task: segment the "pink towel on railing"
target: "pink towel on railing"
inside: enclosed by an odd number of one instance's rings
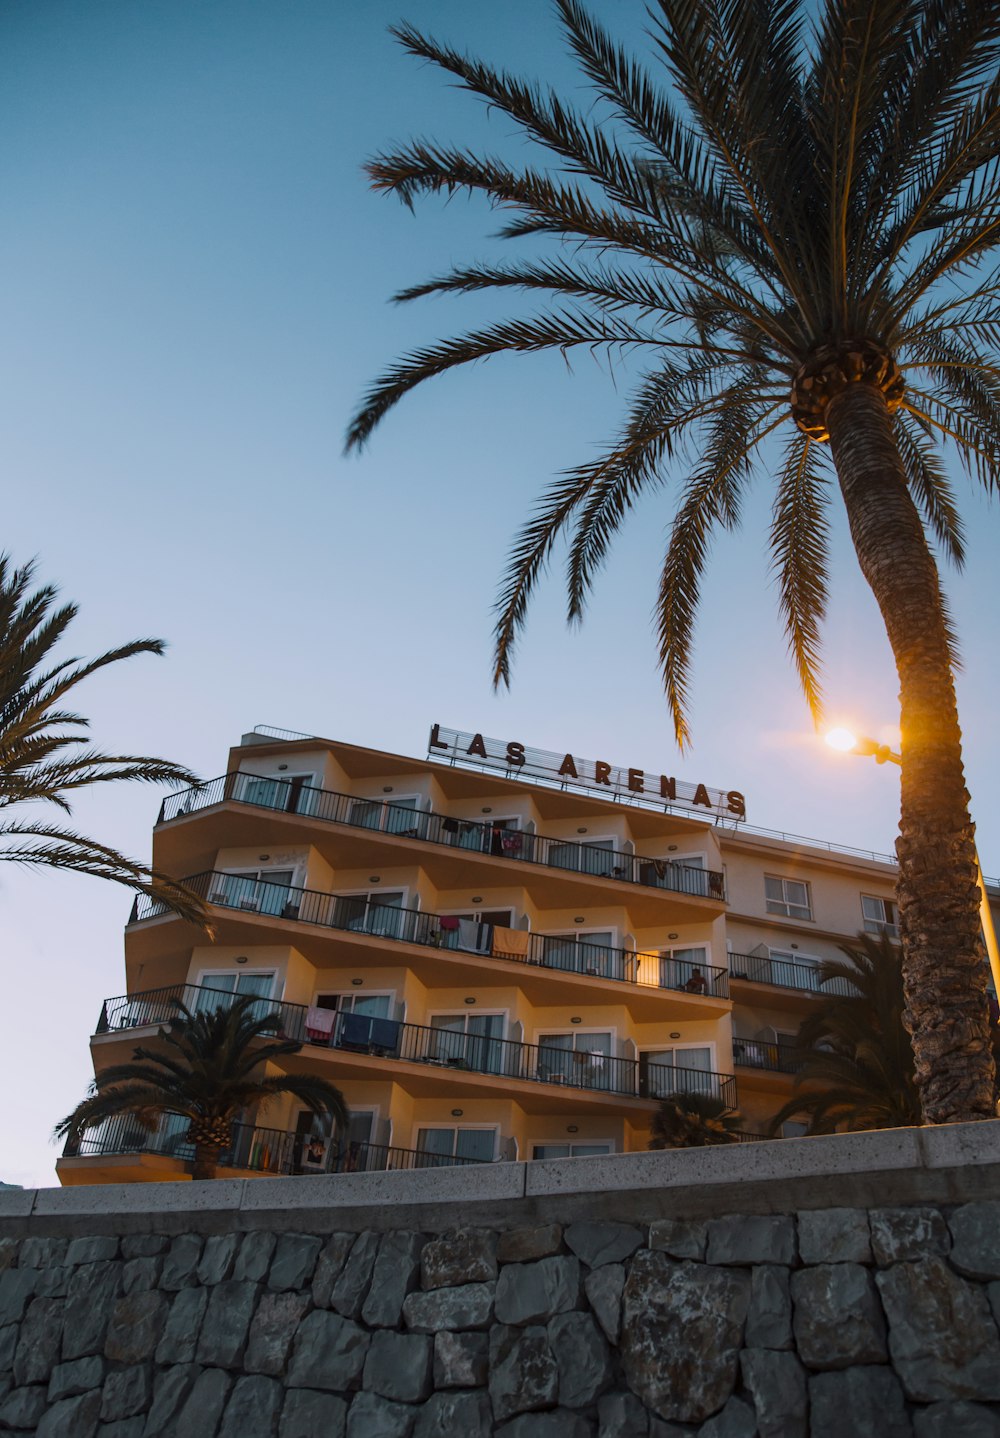
[[[305,1028],[307,1037],[322,1041],[328,1041],[332,1033],[337,1011],[313,1006],[308,1008],[305,1021]]]
[[[439,920],[439,926],[442,931],[458,931],[460,919],[456,916],[441,916]]]

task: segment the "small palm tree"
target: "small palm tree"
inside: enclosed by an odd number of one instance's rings
[[[773,490],[770,551],[789,648],[813,716],[821,716],[820,641],[829,595],[830,518],[841,504],[860,569],[878,605],[899,674],[902,765],[898,892],[907,1008],[925,1120],[936,1123],[992,1117],[993,1078],[973,841],[953,675],[956,648],[934,551],[961,567],[964,551],[959,500],[941,453],[950,450],[981,490],[994,494],[1000,463],[1000,7],[992,0],[651,0],[651,69],[622,47],[577,0],[555,0],[587,96],[582,106],[402,25],[393,31],[405,49],[483,102],[521,142],[510,159],[424,138],[381,154],[367,167],[374,187],[404,201],[466,193],[504,213],[500,238],[532,246],[526,258],[462,263],[398,293],[397,300],[481,292],[528,296],[532,308],[418,348],[388,368],[370,389],[349,430],[349,446],[360,447],[401,399],[428,380],[496,355],[578,351],[641,356],[643,365],[618,434],[603,453],[565,471],[543,495],[515,541],[497,608],[495,683],[508,683],[513,647],[558,540],[568,532],[568,619],[579,620],[617,533],[641,499],[673,484],[676,499],[653,612],[663,681],[678,743],[686,743],[691,660],[700,592],[714,536],[738,528],[751,482],[765,472]]]
[[[770,1131],[776,1133],[788,1118],[806,1117],[810,1134],[920,1125],[921,1113],[912,1049],[903,1024],[904,994],[900,950],[890,939],[860,935],[856,945],[843,947],[844,960],[824,960],[818,972],[820,984],[837,978],[850,986],[851,993],[827,996],[801,1023],[796,1047],[804,1059],[795,1079],[797,1092],[771,1120]]]
[[[662,1099],[651,1121],[649,1149],[656,1150],[708,1146],[738,1142],[738,1133],[742,1120],[740,1113],[731,1108],[720,1098],[698,1093],[685,1092],[670,1095]]]
[[[38,803],[53,805],[67,814],[71,812],[70,795],[77,790],[109,782],[132,781],[192,785],[198,778],[181,765],[148,756],[109,755],[87,744],[87,719],[63,707],[72,690],[97,670],[142,653],[163,654],[163,640],[138,639],[85,662],[73,658],[54,661],[51,655],[79,611],[73,603],[54,609],[56,589],[48,585],[32,591],[34,563],[14,568],[7,555],[0,555],[0,861],[70,870],[108,879],[151,897],[171,911],[206,928],[203,900],[171,877],[125,857],[115,849],[64,827],[21,817],[21,808]]]
[[[318,1115],[327,1115],[343,1128],[349,1120],[348,1108],[339,1089],[327,1080],[313,1076],[265,1075],[266,1064],[300,1051],[301,1043],[284,1037],[265,1043],[264,1036],[280,1032],[280,1014],[256,1015],[261,999],[245,994],[221,1009],[193,1012],[176,999],[178,1013],[159,1034],[163,1049],[135,1048],[132,1062],[109,1067],[98,1074],[90,1093],[54,1130],[54,1137],[77,1141],[86,1131],[114,1118],[130,1114],[146,1132],[152,1132],[166,1114],[188,1119],[187,1139],[194,1147],[193,1180],[215,1179],[221,1152],[230,1145],[232,1125],[239,1112],[253,1105],[264,1107],[277,1096],[292,1095]]]

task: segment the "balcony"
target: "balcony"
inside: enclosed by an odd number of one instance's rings
[[[342,1011],[322,1010],[262,998],[252,1007],[262,1015],[276,1014],[282,1035],[303,1044],[304,1051],[333,1050],[340,1061],[363,1059],[358,1071],[362,1077],[384,1076],[384,1065],[399,1063],[441,1079],[449,1091],[464,1073],[523,1083],[559,1086],[568,1090],[636,1099],[658,1099],[677,1092],[696,1092],[718,1097],[734,1108],[737,1102],[735,1077],[706,1070],[669,1066],[597,1051],[536,1045]],[[233,1003],[233,993],[205,986],[176,985],[105,1000],[95,1035],[99,1036],[168,1023],[176,1013],[179,999],[192,1011],[215,1010]],[[378,1065],[363,1062],[373,1057]]]
[[[734,1037],[732,1045],[734,1065],[775,1073],[796,1074],[802,1066],[803,1059],[797,1046],[782,1041],[775,1042]]]
[[[487,1161],[367,1143],[346,1142],[329,1146],[319,1166],[303,1164],[303,1136],[294,1132],[261,1127],[237,1122],[232,1125],[232,1143],[221,1155],[219,1167],[261,1174],[337,1173],[424,1169],[480,1164]],[[127,1116],[112,1121],[65,1145],[62,1158],[98,1158],[142,1154],[158,1155],[191,1164],[195,1148],[187,1140],[188,1119],[168,1114],[155,1132],[149,1133]]]
[[[820,983],[818,966],[759,955],[731,953],[729,957],[729,973],[732,980],[768,985],[807,994],[822,996],[853,996],[857,991],[845,980],[839,977]]]
[[[639,986],[728,1000],[728,972],[723,968],[587,942],[583,936],[576,940],[460,920],[430,912],[382,904],[365,896],[333,894],[243,878],[213,870],[184,879],[185,884],[211,905],[241,914],[255,914],[336,931],[467,954]],[[169,911],[154,900],[139,894],[134,903],[130,922],[135,923],[163,916]]]
[[[325,790],[274,777],[232,772],[195,787],[166,797],[157,822],[164,823],[226,803],[235,803],[253,810],[265,810],[381,835],[438,846],[459,854],[489,855],[502,860],[672,892],[682,896],[726,902],[723,873],[599,847],[575,840],[548,837],[491,823],[413,809],[383,801]]]

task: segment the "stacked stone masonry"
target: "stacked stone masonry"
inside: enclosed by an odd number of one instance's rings
[[[848,1208],[636,1224],[584,1221],[495,1232],[477,1227],[435,1235],[403,1231],[320,1234],[268,1232],[0,1239],[0,1431],[42,1438],[620,1438],[998,1438],[1000,1429],[1000,1201],[977,1201],[955,1206]]]

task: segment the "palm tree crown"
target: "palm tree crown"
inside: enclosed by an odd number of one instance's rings
[[[821,714],[820,635],[828,600],[828,518],[839,487],[858,561],[883,616],[900,679],[903,766],[899,896],[905,957],[906,1023],[913,1036],[925,1117],[930,1121],[988,1116],[992,1090],[973,848],[952,674],[955,648],[932,547],[962,565],[963,527],[942,452],[949,449],[988,492],[1000,462],[1000,76],[1000,6],[988,0],[716,0],[652,0],[652,56],[666,89],[575,0],[555,0],[568,42],[595,100],[585,110],[401,25],[393,32],[410,54],[437,65],[519,130],[545,159],[540,167],[419,139],[370,163],[372,185],[411,204],[421,194],[476,193],[509,214],[500,236],[533,241],[529,260],[465,264],[399,293],[398,301],[447,292],[524,291],[543,308],[420,348],[393,365],[371,388],[349,431],[348,446],[360,447],[400,398],[430,377],[495,354],[584,348],[641,355],[644,365],[619,433],[601,456],[560,475],[516,539],[497,606],[495,682],[509,683],[511,655],[534,588],[563,532],[568,531],[568,614],[578,619],[613,538],[640,495],[677,478],[676,508],[654,609],[664,687],[679,744],[686,744],[690,656],[700,587],[713,532],[737,527],[749,483],[765,464],[774,471],[771,551],[791,654],[813,715]],[[931,894],[920,876],[943,875]]]
[[[165,647],[160,639],[138,639],[85,662],[74,658],[55,661],[52,655],[78,611],[72,603],[55,609],[56,590],[51,585],[32,590],[34,564],[13,568],[7,556],[0,554],[0,861],[70,870],[109,879],[151,897],[182,917],[207,928],[204,906],[199,897],[167,875],[130,860],[111,847],[60,826],[21,817],[21,807],[42,802],[69,814],[74,791],[104,783],[130,781],[193,785],[198,779],[183,766],[149,756],[109,755],[88,744],[86,718],[64,707],[68,696],[86,678],[104,667],[143,653],[162,654]]]
[[[649,1149],[656,1150],[709,1146],[738,1142],[742,1119],[739,1112],[731,1108],[720,1098],[695,1092],[678,1092],[662,1099],[651,1120]]]
[[[214,1178],[220,1152],[229,1144],[232,1124],[238,1113],[252,1106],[264,1107],[277,1096],[292,1095],[318,1115],[328,1115],[339,1125],[346,1126],[349,1114],[340,1090],[327,1080],[309,1075],[266,1074],[266,1065],[300,1051],[299,1041],[279,1037],[265,1042],[266,1036],[280,1033],[281,1021],[279,1013],[260,1014],[261,999],[246,994],[219,1008],[193,1012],[177,999],[178,1012],[167,1029],[159,1030],[160,1049],[135,1048],[132,1062],[111,1066],[99,1072],[89,1095],[55,1127],[54,1136],[73,1139],[115,1117],[130,1115],[151,1132],[163,1116],[169,1113],[189,1120],[188,1138],[195,1148],[194,1177]]]
[[[786,1120],[801,1115],[809,1119],[809,1133],[831,1133],[840,1128],[851,1130],[918,1125],[921,1117],[912,1049],[903,1025],[904,993],[899,947],[889,940],[860,935],[856,945],[843,948],[844,960],[824,960],[816,973],[820,984],[838,978],[850,987],[848,993],[827,995],[802,1022],[796,1044],[804,1059],[796,1077],[796,1094],[771,1121],[772,1133]]]

